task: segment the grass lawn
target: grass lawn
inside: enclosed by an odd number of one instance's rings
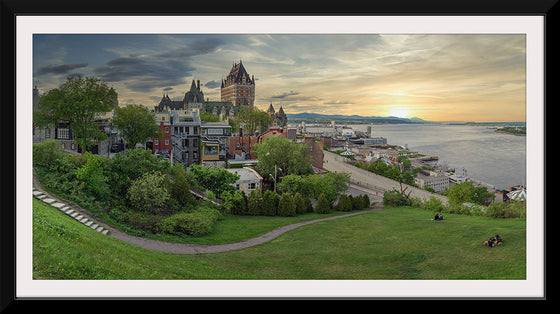
[[[203,255],[175,255],[146,250],[94,231],[54,208],[33,199],[33,279],[40,279],[526,279],[526,236],[525,219],[497,219],[446,214],[446,221],[436,222],[431,220],[433,215],[429,212],[408,207],[386,208],[381,211],[317,223],[297,228],[267,243],[243,250]],[[262,232],[260,227],[247,227],[253,224],[271,224],[270,229],[279,222],[272,217],[239,217],[215,228],[212,241],[230,237],[220,233],[239,233],[236,237],[241,238]],[[480,243],[497,233],[505,240],[504,245],[494,248],[481,247]],[[259,229],[244,234],[242,229]],[[232,227],[237,223],[246,227]]]

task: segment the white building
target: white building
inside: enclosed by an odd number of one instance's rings
[[[237,190],[244,191],[248,196],[251,191],[256,190],[262,192],[262,183],[263,179],[258,172],[250,168],[245,167],[243,168],[225,169],[230,172],[238,174],[240,177],[234,184]]]

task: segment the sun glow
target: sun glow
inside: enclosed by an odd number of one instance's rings
[[[410,118],[409,109],[410,108],[398,107],[392,107],[389,112],[389,116],[392,116],[402,118]]]

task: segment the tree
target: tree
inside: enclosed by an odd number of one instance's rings
[[[296,214],[305,214],[307,211],[307,205],[304,198],[303,197],[300,193],[296,193],[294,196],[293,200],[294,202]]]
[[[231,214],[238,215],[245,215],[247,212],[247,198],[244,192],[242,191],[236,191],[233,195],[232,201],[232,205]]]
[[[34,121],[39,126],[57,125],[61,122],[68,123],[70,129],[83,154],[88,147],[92,146],[95,143],[90,139],[102,140],[106,139],[107,135],[101,131],[94,121],[98,115],[113,110],[117,105],[117,94],[113,88],[109,88],[106,83],[100,81],[99,79],[90,77],[73,76],[67,78],[67,81],[58,88],[51,90],[41,97],[38,107],[40,109],[34,115]]]
[[[236,122],[243,126],[244,133],[254,135],[258,129],[262,132],[267,131],[272,122],[272,118],[265,112],[253,106],[248,107],[242,107],[236,116]]]
[[[349,173],[342,173],[330,172],[325,174],[303,175],[298,175],[292,174],[283,177],[281,182],[277,185],[280,191],[287,192],[294,194],[298,192],[303,195],[307,195],[316,199],[322,194],[324,194],[328,202],[332,205],[339,195],[348,189],[347,183],[350,177]]]
[[[277,179],[290,174],[312,174],[311,161],[311,156],[305,153],[308,151],[307,145],[295,143],[282,136],[275,136],[264,140],[262,143],[255,144],[255,151],[258,159],[257,170],[265,180],[270,181],[275,175],[275,167],[276,165]]]
[[[296,215],[296,213],[294,203],[292,198],[290,194],[286,193],[283,193],[280,199],[278,206],[278,211],[277,216],[292,217]]]
[[[195,204],[196,201],[190,190],[191,188],[186,178],[184,171],[178,171],[175,177],[175,181],[173,185],[172,191],[172,195],[175,200],[182,206],[186,206],[190,205]]]
[[[250,192],[247,204],[247,209],[248,215],[257,216],[261,214],[261,198],[257,190],[254,190]]]
[[[116,114],[112,124],[120,131],[120,135],[125,139],[129,147],[133,148],[138,143],[143,143],[148,139],[158,135],[159,128],[155,120],[155,116],[142,106],[134,105],[128,105],[124,107],[120,107],[115,109]]]
[[[273,216],[276,214],[276,210],[278,206],[279,201],[279,197],[277,193],[271,190],[267,190],[264,194],[263,196],[262,207],[262,215],[269,216]]]
[[[335,206],[335,210],[340,211],[348,212],[352,210],[352,202],[348,195],[346,194],[341,194],[339,198],[338,204]]]
[[[200,184],[206,189],[212,191],[216,195],[221,195],[225,191],[234,191],[235,189],[231,184],[235,183],[239,179],[239,175],[235,173],[232,173],[223,168],[216,167],[212,166],[208,167],[200,165],[194,164],[189,167],[194,176]]]
[[[320,214],[326,214],[330,212],[330,205],[326,198],[324,194],[321,194],[318,199],[317,202],[317,203],[314,209],[314,212]]]
[[[463,182],[456,185],[447,190],[446,193],[448,197],[450,205],[457,206],[462,204],[471,200],[475,193],[475,189],[471,182]]]

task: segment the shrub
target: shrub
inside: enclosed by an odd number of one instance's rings
[[[187,180],[185,176],[184,171],[178,171],[176,175],[172,190],[172,195],[175,200],[183,207],[195,204],[196,200],[190,191],[191,189],[190,185]]]
[[[50,140],[39,143],[33,144],[33,164],[41,166],[51,169],[54,167],[58,160],[62,159],[64,155],[62,148],[60,144],[54,140]]]
[[[357,195],[357,196],[351,198],[352,204],[352,210],[359,210],[363,209],[362,197],[361,195]]]
[[[331,209],[330,206],[330,205],[326,198],[324,194],[321,194],[318,199],[317,202],[317,203],[314,209],[314,212],[320,214],[325,214],[329,213]]]
[[[247,199],[245,194],[242,190],[242,192],[236,191],[233,195],[232,199],[231,214],[238,215],[245,215],[247,211]]]
[[[367,194],[363,194],[362,196],[363,208],[369,208],[371,204],[371,202],[369,196]]]
[[[396,206],[409,205],[409,203],[407,199],[399,192],[395,190],[390,190],[392,191],[388,191],[384,192],[383,200],[383,204],[386,205]]]
[[[289,193],[286,192],[282,194],[282,195],[279,202],[277,215],[279,216],[290,217],[297,215],[296,214],[294,203],[292,198]]]
[[[340,197],[338,202],[334,209],[338,211],[342,211],[347,212],[352,210],[352,202],[348,195],[346,194],[342,194]]]
[[[295,206],[295,210],[296,214],[305,214],[307,211],[307,205],[304,198],[303,198],[299,192],[297,192],[294,196],[293,201]]]
[[[257,216],[261,214],[261,204],[262,200],[259,194],[256,190],[252,190],[250,194],[248,199],[247,206],[247,213],[248,215]]]
[[[444,206],[441,200],[440,199],[433,196],[431,196],[430,199],[424,202],[424,207],[427,211],[428,210],[435,212],[441,212],[444,210]]]
[[[157,172],[150,172],[135,180],[130,187],[128,191],[128,197],[133,207],[138,210],[146,212],[157,213],[161,211],[171,197],[167,189],[165,180],[167,179],[165,175]]]
[[[271,190],[267,190],[264,194],[263,196],[262,207],[262,215],[269,216],[273,216],[276,214],[276,210],[278,206],[279,200],[280,198],[277,193]]]
[[[96,196],[102,200],[106,200],[110,193],[109,187],[107,184],[107,179],[104,173],[103,168],[103,161],[101,156],[91,154],[90,152],[87,152],[83,155],[86,155],[87,161],[84,165],[76,170],[76,178],[84,183],[84,189],[92,195]]]
[[[214,209],[204,208],[191,213],[185,212],[181,212],[165,218],[160,221],[157,226],[157,230],[160,232],[169,234],[180,233],[187,235],[198,236],[204,235],[209,233],[213,230],[213,226],[216,221],[221,219],[222,215],[219,211]]]

